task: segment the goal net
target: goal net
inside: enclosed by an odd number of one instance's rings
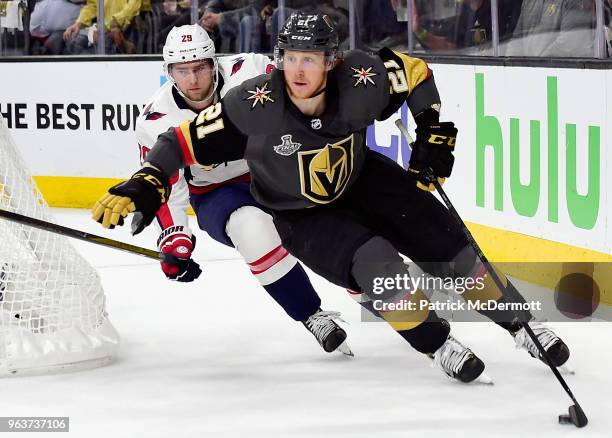
[[[118,335],[108,318],[105,308],[105,296],[97,273],[74,249],[66,237],[36,229],[0,218],[0,376],[26,374],[36,374],[70,368],[88,368],[108,363],[117,347]],[[0,114],[0,208],[50,222],[55,222],[46,203],[19,154],[4,120]]]

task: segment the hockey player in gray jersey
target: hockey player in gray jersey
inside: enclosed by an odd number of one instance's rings
[[[462,295],[467,301],[490,300],[503,304],[505,300],[445,207],[428,191],[433,188],[422,172],[429,167],[440,180],[450,176],[457,131],[452,122],[439,122],[440,98],[430,69],[424,61],[384,48],[373,56],[357,50],[337,55],[338,37],[327,16],[293,13],[280,32],[275,54],[278,71],[249,80],[229,92],[221,101],[201,112],[195,120],[186,122],[160,136],[142,168],[127,181],[111,188],[94,209],[93,218],[107,227],[117,224],[134,209],[141,213],[134,225],[136,233],[150,222],[169,192],[168,177],[181,167],[195,163],[210,165],[228,160],[246,158],[252,177],[251,190],[255,198],[271,211],[284,246],[301,261],[328,280],[361,293],[372,300],[381,300],[374,287],[375,279],[403,276],[407,271],[400,254],[404,254],[426,272],[436,276],[452,275],[471,278],[484,287],[467,290]],[[450,325],[427,306],[388,307],[379,314],[418,351],[427,355],[449,376],[464,382],[476,380],[484,371],[484,363],[450,334]],[[385,120],[406,101],[417,123],[416,138],[407,171],[365,146],[365,130],[375,119]],[[540,357],[511,310],[483,310],[479,311],[513,335],[517,345]],[[558,367],[569,358],[569,350],[563,341],[543,324],[529,323]],[[383,298],[391,305],[405,299],[416,302],[427,301],[423,291],[405,288]]]
[[[179,169],[170,181],[171,187],[169,199],[156,213],[156,220],[160,233],[157,242],[159,250],[172,256],[173,262],[161,262],[161,268],[169,279],[184,282],[193,281],[201,272],[199,265],[190,258],[195,246],[195,239],[189,226],[187,211],[189,204],[193,207],[199,227],[220,243],[236,248],[253,274],[268,293],[294,320],[303,322],[326,352],[338,350],[348,355],[353,355],[345,342],[346,332],[333,321],[340,313],[320,310],[321,301],[304,271],[295,258],[283,248],[270,216],[253,198],[249,191],[250,176],[245,160],[229,160],[218,165],[206,166],[195,164]],[[268,57],[260,54],[245,53],[221,58],[216,58],[214,44],[204,29],[197,25],[187,25],[173,28],[168,35],[163,49],[164,67],[168,80],[154,95],[136,122],[136,134],[143,161],[159,135],[184,120],[194,118],[200,111],[214,103],[232,88],[251,78],[270,71],[274,66]]]

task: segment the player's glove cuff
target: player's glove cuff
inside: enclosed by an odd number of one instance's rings
[[[450,176],[454,163],[454,157],[452,153],[454,149],[456,141],[457,130],[452,122],[444,122],[424,126],[420,126],[416,128],[417,139],[413,145],[408,170],[416,176],[417,180],[417,186],[424,190],[435,190],[432,181],[435,177],[441,185],[446,178]]]
[[[161,205],[167,201],[170,191],[170,185],[167,177],[160,171],[154,167],[146,166],[136,173],[128,180],[111,187],[106,195],[98,200],[92,212],[92,218],[107,228],[112,228],[123,225],[124,219],[128,214],[135,211],[139,213],[132,221],[132,234],[137,234],[150,224]]]

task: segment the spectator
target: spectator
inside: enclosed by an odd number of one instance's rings
[[[143,11],[151,11],[150,0],[104,0],[105,29],[107,33],[108,53],[135,53],[135,46],[134,42],[137,36],[132,25],[133,19]],[[63,35],[67,45],[67,50],[70,54],[93,53],[98,34],[92,22],[97,16],[97,0],[87,0],[76,21],[66,29]]]
[[[462,5],[455,31],[454,40],[458,49],[467,48],[482,45],[489,47],[492,40],[492,17],[491,4],[490,0],[465,0]],[[520,11],[522,0],[498,0],[498,24],[499,40],[504,41],[510,38],[520,15]]]
[[[595,0],[523,0],[519,19],[511,41],[507,45],[506,55],[511,56],[575,57],[593,57],[596,23]]]
[[[228,46],[223,50],[238,52],[253,51],[250,46],[250,41],[246,40],[241,31],[241,22],[244,18],[253,17],[257,14],[253,6],[253,0],[212,0],[207,5],[204,13],[201,19],[200,23],[209,34],[214,39],[217,50],[221,50],[222,46]],[[236,47],[236,41],[239,41],[239,47]],[[262,38],[259,34],[256,38]]]
[[[473,53],[477,51],[482,54],[491,50],[492,34],[492,13],[490,0],[462,0],[449,5],[441,5],[425,1],[415,2],[413,22],[413,30],[418,41],[425,50],[440,51],[459,51]],[[507,39],[511,35],[520,14],[521,1],[511,0],[498,0],[498,25],[500,41]]]
[[[358,0],[358,16],[360,11],[364,18],[358,18],[359,26],[360,39],[365,45],[366,50],[369,47],[376,49],[385,46],[393,49],[402,50],[406,50],[408,38],[407,29],[404,17],[403,23],[397,9],[402,7],[401,0],[388,0],[372,0],[370,1]]]
[[[65,44],[62,36],[65,29],[71,25],[77,18],[86,0],[41,0],[36,3],[30,18],[30,33],[34,40],[39,43],[39,48],[35,54],[45,54],[58,55],[64,52]]]
[[[167,36],[173,27],[177,27],[191,23],[191,12],[192,0],[164,0],[162,4],[160,19],[160,30],[157,39],[159,42],[159,47],[156,47],[157,52],[160,53]]]

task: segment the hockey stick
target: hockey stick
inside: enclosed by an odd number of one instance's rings
[[[511,301],[517,301],[513,288],[507,288],[502,282],[471,233],[460,216],[430,168],[426,168],[424,172],[425,179],[433,184],[446,205],[451,215],[461,228],[465,236],[486,268],[491,277],[501,292],[503,296]],[[518,318],[521,324],[538,349],[555,376],[568,395],[574,403],[568,410],[568,414],[563,414],[559,415],[559,423],[565,424],[572,423],[577,427],[583,427],[587,425],[588,419],[580,405],[566,382],[557,369],[553,364],[550,356],[537,338],[531,328],[523,318],[519,312],[515,311],[515,314]],[[411,136],[403,124],[401,119],[397,119],[395,123],[402,134],[411,146],[414,142]]]
[[[26,225],[43,230],[85,241],[139,255],[160,261],[165,260],[165,256],[161,253],[156,251],[115,240],[59,225],[5,210],[0,208],[0,217],[8,220]]]

